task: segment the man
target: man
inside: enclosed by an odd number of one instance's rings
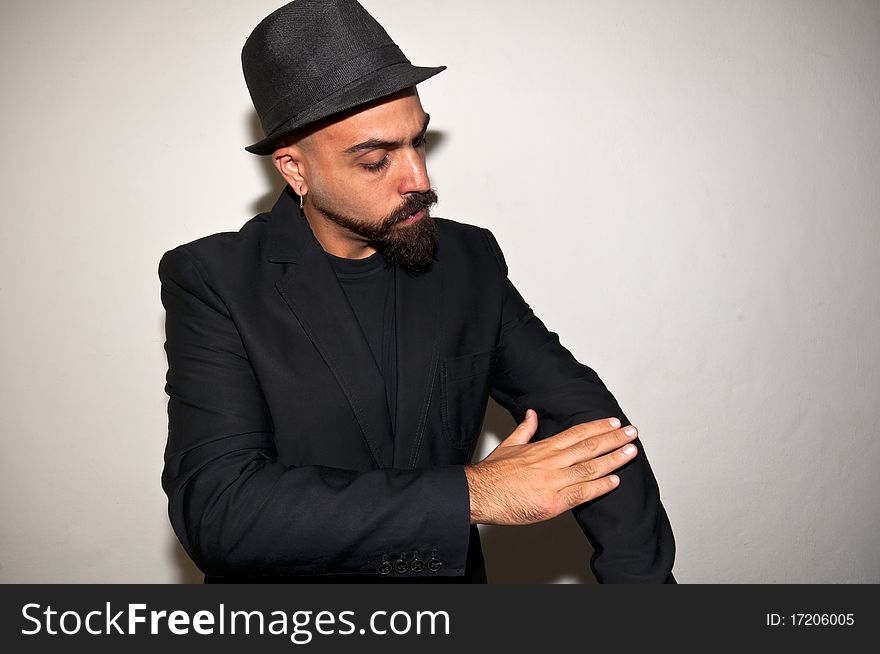
[[[355,0],[297,0],[268,15],[254,30],[242,49],[244,74],[267,136],[246,149],[269,157],[288,184],[270,213],[255,216],[238,231],[208,236],[165,252],[158,267],[166,316],[169,430],[163,477],[172,525],[187,552],[212,581],[487,582],[477,524],[529,525],[571,510],[596,551],[590,564],[599,582],[673,582],[674,539],[648,460],[618,403],[593,370],[577,362],[537,317],[509,281],[503,253],[489,230],[429,215],[436,198],[424,162],[428,120],[415,85],[445,69],[412,66],[377,22]],[[486,459],[470,465],[490,395],[521,423]]]

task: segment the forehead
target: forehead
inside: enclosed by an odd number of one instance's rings
[[[404,141],[410,139],[420,131],[424,123],[425,115],[418,96],[414,89],[380,99],[325,126],[314,134],[322,145],[344,149],[361,142],[371,139],[387,141]]]

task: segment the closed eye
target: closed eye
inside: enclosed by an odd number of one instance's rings
[[[371,172],[378,172],[389,166],[389,158],[387,153],[382,159],[376,162],[358,164],[364,169]],[[427,145],[427,124],[429,117],[427,117],[421,133],[412,142],[412,147],[418,149]],[[395,144],[387,144],[392,146]]]
[[[361,164],[362,167],[367,170],[373,172],[377,172],[385,168],[388,164],[388,155],[386,154],[379,162]]]

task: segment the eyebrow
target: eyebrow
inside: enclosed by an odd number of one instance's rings
[[[370,139],[352,146],[343,151],[344,154],[355,154],[366,150],[377,149],[390,149],[405,145],[405,141],[389,141],[377,139]],[[426,113],[421,131],[416,137],[422,136],[426,133],[430,118],[430,114]]]

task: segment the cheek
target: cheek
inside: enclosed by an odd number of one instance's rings
[[[396,192],[395,187],[388,177],[383,177],[374,179],[366,176],[354,176],[342,185],[347,202],[358,209],[363,217],[374,222],[381,220],[400,205],[401,199]]]
[[[392,175],[372,175],[355,170],[350,172],[341,171],[328,178],[316,177],[314,183],[318,195],[340,212],[376,224],[383,220],[393,211],[400,207],[403,200],[397,191],[397,184]]]

